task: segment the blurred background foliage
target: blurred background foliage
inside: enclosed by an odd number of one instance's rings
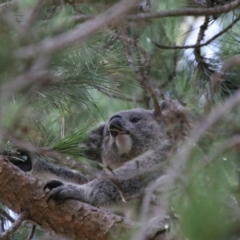
[[[15,5],[0,12],[0,150],[11,150],[22,146],[22,142],[41,149],[49,149],[65,155],[63,157],[49,156],[45,154],[49,161],[58,160],[58,163],[74,167],[79,163],[90,164],[90,162],[82,157],[79,143],[84,140],[87,131],[101,122],[106,121],[111,114],[117,111],[136,107],[153,108],[152,101],[149,94],[136,77],[129,64],[125,45],[119,36],[124,34],[138,44],[150,58],[149,76],[155,84],[155,91],[159,99],[166,97],[180,101],[191,111],[195,119],[199,121],[218,104],[239,89],[239,67],[232,68],[224,73],[214,93],[211,89],[211,77],[215,70],[219,70],[223,60],[239,54],[239,38],[240,28],[238,22],[206,46],[202,47],[197,56],[196,49],[164,49],[164,46],[179,46],[196,44],[198,34],[205,19],[201,17],[186,16],[180,17],[170,17],[141,21],[127,21],[115,22],[87,39],[49,56],[45,56],[47,64],[46,70],[54,77],[45,82],[37,81],[12,93],[8,86],[22,78],[27,78],[29,69],[34,68],[38,58],[23,59],[16,57],[16,51],[21,48],[61,34],[81,24],[85,20],[77,17],[102,12],[116,1],[49,1],[38,10],[27,27],[23,23],[25,18],[38,1],[20,0]],[[233,142],[233,138],[237,139],[239,132],[239,109],[237,108],[214,125],[200,140],[193,149],[189,158],[177,174],[179,182],[170,187],[168,193],[168,204],[176,219],[173,228],[179,239],[203,240],[226,239],[238,239],[240,214],[239,209],[239,185],[238,181],[239,141]],[[152,0],[150,9],[145,11],[159,11],[189,7],[197,8],[209,2],[214,6],[221,6],[232,1],[196,1]],[[221,15],[209,17],[208,22],[201,44],[224,29],[239,16],[239,8]],[[9,239],[26,239],[29,234],[29,225],[25,224]],[[137,68],[145,68],[138,63],[145,58],[133,44],[129,44]],[[1,231],[8,228],[9,220],[1,214]],[[38,229],[32,239],[41,239],[42,230]],[[133,14],[146,9],[135,8]],[[2,211],[10,211],[2,206]],[[8,2],[0,0],[1,5]],[[10,212],[9,216],[15,216]]]

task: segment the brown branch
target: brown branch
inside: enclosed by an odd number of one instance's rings
[[[1,240],[5,240],[9,238],[11,234],[13,234],[21,225],[24,220],[28,217],[28,213],[27,211],[23,211],[19,216],[17,220],[12,224],[10,228],[1,234],[0,233],[0,238]]]
[[[123,42],[125,44],[126,50],[127,60],[136,78],[146,90],[147,90],[151,97],[153,101],[154,107],[154,112],[156,117],[160,117],[161,115],[161,110],[159,104],[159,102],[154,89],[156,89],[153,82],[150,78],[149,76],[150,68],[150,58],[146,52],[139,46],[137,42],[131,39],[130,39],[126,36],[120,38]],[[129,46],[129,43],[133,44],[138,54],[138,68],[134,62],[132,52]],[[144,60],[140,62],[140,58],[139,54],[140,52],[143,56]]]
[[[169,46],[161,45],[153,41],[152,41],[158,48],[165,49],[187,49],[191,48],[202,47],[206,46],[216,39],[231,28],[232,28],[233,25],[237,23],[240,19],[240,17],[237,17],[234,21],[221,31],[217,34],[215,35],[207,41],[204,43],[198,45],[196,44],[181,46]]]
[[[197,46],[194,50],[195,61],[199,64],[204,62],[203,57],[201,54],[201,47],[199,47],[200,43],[204,38],[205,34],[204,34],[208,27],[209,22],[210,18],[209,16],[205,16],[205,18],[204,22],[200,27],[200,28],[197,39],[195,46],[196,44]]]
[[[76,28],[61,34],[61,35],[46,39],[42,41],[35,45],[31,45],[20,49],[14,55],[19,58],[31,58],[35,57],[39,55],[51,54],[58,51],[70,46],[70,45],[75,44],[80,41],[88,37],[113,21],[119,17],[120,17],[125,13],[131,8],[135,6],[138,1],[136,0],[122,0],[104,12],[98,15],[93,19],[88,20]]]
[[[219,7],[203,8],[186,8],[178,10],[171,10],[161,11],[149,13],[140,13],[135,15],[131,15],[127,16],[128,21],[129,20],[145,20],[157,18],[171,17],[190,16],[206,16],[217,15],[228,12],[236,8],[240,5],[240,0],[236,0],[234,1]]]
[[[103,240],[116,239],[129,239],[129,234],[135,229],[136,225],[128,219],[107,212],[93,206],[76,201],[70,200],[58,205],[52,202],[48,204],[46,203],[47,197],[43,190],[43,183],[21,171],[3,159],[1,157],[0,162],[0,180],[1,184],[0,189],[0,201],[5,205],[18,214],[23,210],[29,212],[28,219],[32,221],[46,230],[54,231],[58,234],[75,239]]]

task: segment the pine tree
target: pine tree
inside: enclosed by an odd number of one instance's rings
[[[79,144],[84,140],[89,129],[103,121],[107,121],[109,115],[117,111],[136,107],[151,108],[160,108],[158,102],[164,99],[175,99],[186,107],[190,120],[188,136],[181,146],[181,150],[170,159],[170,166],[167,170],[167,183],[161,182],[150,191],[156,191],[163,204],[168,208],[171,219],[169,233],[165,234],[166,239],[232,239],[239,237],[239,189],[238,174],[239,142],[239,113],[240,91],[239,68],[240,64],[239,47],[239,0],[226,1],[222,0],[191,1],[157,0],[87,1],[80,0],[66,1],[25,1],[0,1],[0,154],[13,153],[18,149],[32,151],[44,157],[50,162],[77,169],[87,174],[98,174],[100,166],[83,157]],[[64,206],[49,207],[54,217],[58,217],[58,226],[43,224],[46,219],[36,210],[36,215],[32,217],[31,207],[21,205],[26,203],[20,199],[13,204],[10,199],[12,192],[16,191],[16,197],[28,194],[26,183],[28,177],[20,173],[1,157],[0,162],[0,182],[9,182],[8,186],[0,185],[0,239],[46,239],[48,229],[60,234],[68,232],[68,237],[77,237],[90,233],[86,238],[94,239],[95,235],[94,230],[101,229],[98,239],[119,239],[115,233],[135,229],[131,220],[113,215],[108,215],[94,208],[82,207],[90,223],[76,233],[73,225],[67,230],[60,223]],[[101,226],[92,220],[96,210],[99,220],[104,215],[106,221]],[[131,239],[144,239],[145,230],[143,226]],[[38,198],[43,193],[29,184],[34,180],[30,179],[28,187]],[[71,220],[67,219],[76,209],[70,209],[63,222],[71,226]],[[144,208],[138,221],[146,221]],[[146,196],[143,208],[148,205]],[[36,224],[32,224],[27,220],[33,220]],[[108,227],[113,229],[108,235]],[[36,204],[31,200],[28,205]],[[24,188],[20,194],[19,187]]]

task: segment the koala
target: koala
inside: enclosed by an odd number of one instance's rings
[[[173,134],[179,127],[169,127],[169,122],[173,122],[173,111],[178,115],[175,122],[183,122],[179,114],[181,110],[175,102],[171,101],[164,101],[161,105],[161,117],[157,116],[153,110],[149,110],[137,108],[118,112],[112,115],[106,123],[101,124],[96,128],[90,131],[87,139],[79,145],[87,158],[102,163],[110,173],[91,180],[79,172],[51,164],[42,159],[35,154],[22,150],[18,150],[21,161],[11,161],[21,169],[40,179],[46,183],[44,189],[49,189],[49,196],[48,200],[61,201],[69,199],[73,199],[94,205],[109,205],[113,203],[137,197],[142,194],[149,183],[155,180],[164,173],[164,165],[169,155],[173,149],[176,139]]]

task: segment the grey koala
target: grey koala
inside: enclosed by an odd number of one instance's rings
[[[95,205],[106,205],[126,199],[130,199],[141,195],[148,184],[163,174],[161,166],[167,158],[173,147],[175,140],[170,133],[169,122],[171,122],[172,109],[177,109],[176,112],[180,112],[178,107],[175,103],[164,101],[161,105],[161,117],[157,116],[153,110],[139,109],[134,109],[118,112],[112,115],[107,122],[90,131],[88,138],[80,147],[82,148],[86,157],[92,160],[101,162],[106,168],[110,169],[110,175],[97,178],[90,181],[82,174],[76,171],[50,164],[31,153],[22,150],[18,151],[23,161],[14,163],[22,170],[28,172],[46,182],[44,189],[50,189],[48,200],[63,201],[67,199],[74,199]],[[171,115],[167,114],[171,111]],[[171,107],[175,104],[177,106]]]

